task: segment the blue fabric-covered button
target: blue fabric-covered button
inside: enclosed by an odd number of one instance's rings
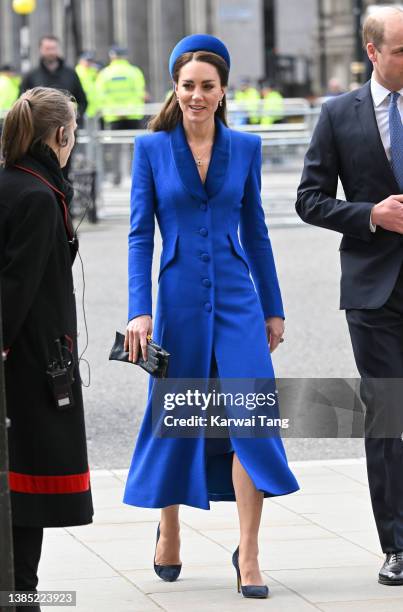
[[[201,203],[203,204],[200,204],[200,210],[205,211],[207,210],[207,205],[205,203]]]
[[[212,306],[210,302],[206,302],[204,305],[204,307],[205,311],[210,312],[211,312],[212,308]]]
[[[211,287],[211,282],[208,278],[205,278],[202,280],[202,284],[206,287]]]
[[[208,253],[202,253],[201,256],[202,261],[207,262],[211,261],[210,260],[210,257]]]
[[[203,227],[199,229],[199,232],[201,236],[206,237],[208,235],[208,231],[207,228]]]

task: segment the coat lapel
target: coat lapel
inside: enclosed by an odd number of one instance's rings
[[[215,123],[216,127],[215,139],[207,176],[203,186],[194,158],[187,141],[182,122],[179,123],[170,133],[171,150],[178,173],[183,184],[194,196],[200,199],[206,199],[206,197],[211,197],[219,191],[223,185],[228,168],[230,157],[230,131],[220,120],[216,119]]]
[[[399,189],[392,169],[386,154],[380,135],[376,119],[369,81],[363,87],[357,90],[356,99],[356,109],[364,137],[373,155],[374,165],[382,169],[386,177],[394,186],[394,191],[398,193]]]
[[[182,122],[179,122],[177,126],[172,130],[170,134],[171,150],[179,176],[184,186],[197,198],[206,199],[206,193],[195,163],[193,156],[187,141],[183,127]]]
[[[212,197],[220,191],[224,183],[228,169],[230,160],[230,146],[231,144],[230,129],[225,126],[218,118],[215,122],[216,128],[215,141],[206,179],[205,188],[209,197]]]

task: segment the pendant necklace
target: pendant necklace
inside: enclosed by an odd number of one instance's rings
[[[193,155],[197,166],[200,167],[203,165],[205,165],[207,163],[203,158],[203,156],[195,152],[193,154],[193,149],[192,151]],[[212,147],[212,143],[207,146],[210,148]]]

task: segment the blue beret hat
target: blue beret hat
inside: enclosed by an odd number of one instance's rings
[[[230,56],[228,50],[222,41],[212,35],[200,34],[194,34],[196,35],[191,35],[184,38],[178,42],[171,53],[169,60],[169,71],[172,78],[175,64],[178,58],[183,54],[188,52],[203,51],[209,51],[221,56],[230,68]]]

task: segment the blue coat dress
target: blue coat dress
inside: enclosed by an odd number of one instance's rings
[[[171,132],[161,131],[136,138],[131,199],[131,230],[129,236],[129,320],[139,315],[152,313],[151,273],[155,217],[158,222],[163,241],[158,281],[159,285],[153,332],[153,339],[171,353],[168,376],[172,378],[209,378],[214,360],[220,378],[274,378],[264,320],[270,316],[283,316],[282,301],[260,196],[261,174],[261,141],[259,136],[233,131],[216,118],[215,140],[205,184],[201,180],[181,122]],[[235,500],[231,474],[232,452],[206,453],[206,438],[161,438],[153,435],[151,402],[154,382],[150,376],[147,407],[139,433],[125,489],[124,503],[145,507],[164,507],[175,503],[209,509],[209,501]],[[235,452],[257,488],[267,496],[284,495],[298,490],[298,484],[289,468],[281,439],[277,437],[263,438],[231,437],[230,451]]]

